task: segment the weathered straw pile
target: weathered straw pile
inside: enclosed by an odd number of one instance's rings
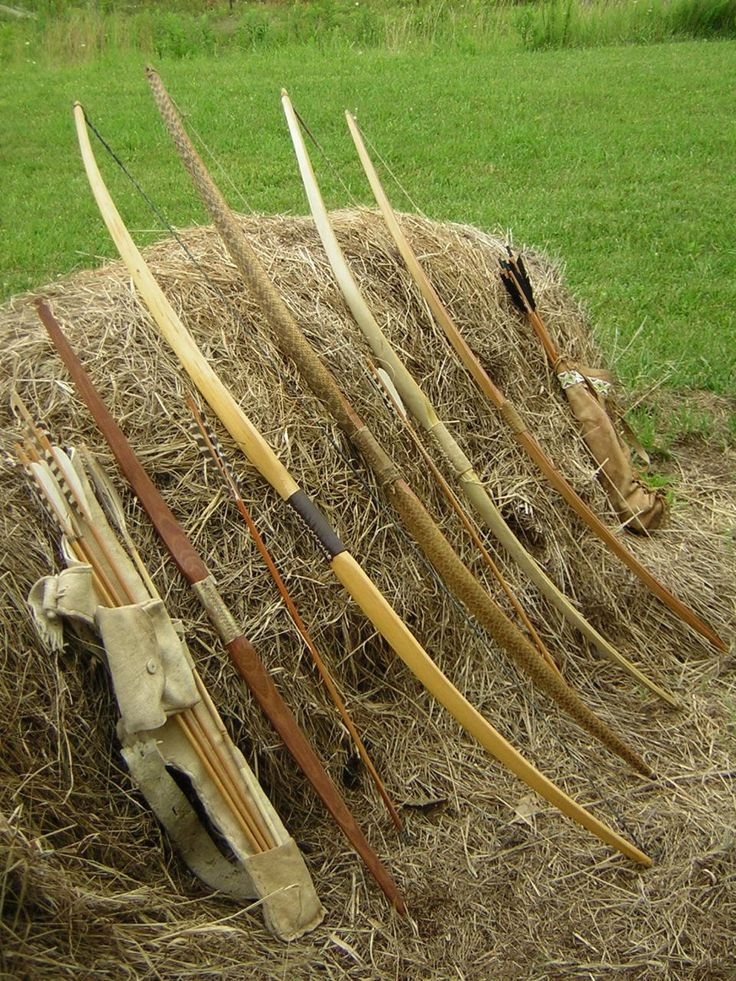
[[[677,623],[542,485],[491,409],[484,406],[426,313],[376,214],[352,211],[336,215],[338,234],[374,312],[473,459],[508,518],[548,572],[622,651],[678,691],[685,708],[673,713],[588,650],[505,562],[503,567],[569,678],[591,706],[642,750],[660,778],[655,784],[633,776],[538,695],[445,594],[412,545],[400,534],[344,441],[276,352],[211,229],[186,233],[197,267],[169,240],[148,251],[151,266],[213,364],[304,488],[319,502],[350,547],[446,672],[505,735],[551,777],[654,856],[655,867],[642,872],[526,793],[526,788],[462,735],[372,631],[259,475],[237,456],[252,510],[409,825],[406,839],[397,839],[295,634],[242,524],[190,439],[181,371],[134,297],[119,263],[42,290],[148,470],[212,567],[229,601],[369,836],[407,895],[412,921],[394,916],[259,713],[128,493],[25,297],[0,312],[3,370],[0,406],[5,451],[20,433],[7,408],[13,384],[63,441],[85,441],[98,452],[125,495],[135,536],[173,615],[185,619],[192,651],[225,720],[305,854],[328,915],[321,929],[288,947],[266,934],[259,915],[212,897],[170,851],[151,814],[129,783],[114,746],[115,708],[101,661],[74,644],[60,657],[43,654],[26,614],[25,597],[35,578],[59,567],[54,536],[13,465],[6,465],[2,487],[5,652],[0,669],[3,966],[10,977],[255,977],[536,978],[608,975],[708,978],[733,976],[736,893],[733,763],[734,668]],[[610,519],[605,497],[536,342],[502,293],[495,269],[501,243],[474,229],[406,218],[411,239],[437,288],[495,380],[534,422],[543,445],[588,502]],[[405,469],[410,482],[481,577],[488,578],[367,375],[363,342],[344,307],[310,220],[250,217],[244,225],[287,302],[358,408]],[[626,540],[658,576],[729,639],[734,627],[733,488],[720,472],[703,473],[683,459],[674,518],[652,541]],[[551,266],[535,258],[530,263],[546,323],[583,363],[600,363],[583,318]]]

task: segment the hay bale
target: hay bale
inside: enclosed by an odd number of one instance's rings
[[[334,828],[225,659],[209,627],[133,502],[25,296],[0,310],[4,357],[0,384],[3,446],[7,452],[20,433],[7,408],[13,385],[61,439],[91,445],[115,478],[128,507],[132,530],[173,615],[184,618],[194,657],[232,733],[305,853],[329,916],[320,931],[286,948],[265,934],[259,915],[208,895],[169,849],[144,801],[132,790],[114,745],[115,707],[101,662],[73,643],[60,657],[43,654],[28,620],[24,600],[34,579],[59,566],[54,534],[30,498],[19,470],[6,462],[2,486],[5,651],[0,671],[3,951],[11,976],[258,977],[515,977],[590,976],[617,970],[639,975],[725,977],[733,972],[732,922],[736,906],[732,745],[733,668],[674,620],[547,489],[497,418],[481,400],[422,304],[379,218],[369,210],[336,213],[337,233],[379,322],[465,447],[507,517],[548,573],[619,648],[678,690],[685,708],[674,714],[592,653],[502,558],[503,569],[568,676],[591,706],[644,750],[661,779],[656,785],[634,777],[535,692],[442,589],[422,558],[399,531],[341,435],[281,357],[211,228],[183,234],[197,266],[170,240],[146,252],[154,273],[215,367],[298,481],[318,501],[354,553],[446,672],[503,733],[553,779],[641,844],[657,861],[651,871],[635,869],[555,812],[527,799],[526,788],[465,737],[384,645],[338,586],[305,536],[248,462],[236,457],[254,514],[409,825],[406,840],[396,839],[246,533],[211,468],[204,467],[189,434],[182,372],[136,299],[119,262],[42,289],[141,460],[210,564],[229,602],[376,848],[392,868],[409,901],[413,924],[396,918]],[[541,442],[586,501],[613,520],[584,447],[535,341],[502,294],[495,267],[502,243],[476,229],[405,216],[412,241],[440,293],[493,378],[534,424]],[[389,448],[462,555],[498,595],[368,376],[363,342],[345,307],[309,219],[253,216],[242,222],[282,295],[365,419]],[[720,457],[706,475],[684,462],[673,522],[651,541],[626,540],[661,580],[729,637],[734,617],[732,546],[723,532],[736,522],[727,461]],[[552,330],[582,363],[601,363],[587,326],[553,266],[534,255],[529,262],[544,315]]]

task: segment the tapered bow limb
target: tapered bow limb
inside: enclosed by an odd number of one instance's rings
[[[590,624],[557,587],[519,541],[492,500],[468,458],[437,414],[432,404],[391,346],[372,315],[345,260],[326,211],[288,94],[283,92],[282,102],[310,206],[317,228],[342,292],[361,331],[378,362],[392,380],[408,410],[426,432],[435,439],[454,471],[463,494],[506,551],[542,593],[562,614],[568,622],[582,633],[608,658],[623,666],[630,663]],[[671,704],[677,704],[674,698],[635,669],[630,673]]]
[[[544,776],[497,732],[468,702],[436,665],[342,543],[318,510],[310,501],[245,414],[209,364],[165,297],[133,242],[117,211],[98,170],[87,136],[83,109],[77,104],[75,111],[77,131],[88,178],[103,218],[140,294],[161,332],[176,354],[182,366],[245,455],[277,492],[308,524],[322,543],[333,572],[377,630],[426,688],[483,747],[553,805],[605,842],[640,864],[651,865],[650,858],[577,803]]]
[[[50,310],[42,301],[37,301],[37,312],[68,370],[77,389],[110,447],[120,467],[176,564],[190,584],[215,625],[231,658],[264,712],[350,842],[359,854],[384,893],[400,913],[405,913],[405,904],[392,878],[368,843],[354,818],[275,686],[254,648],[238,628],[217,591],[210,572],[139,462],[127,440],[97,392]]]
[[[642,773],[649,770],[641,758],[592,712],[554,669],[543,659],[494,602],[456,553],[441,531],[339,387],[333,375],[321,360],[279,295],[188,137],[158,74],[149,68],[147,73],[157,105],[182,159],[244,281],[257,297],[262,311],[275,334],[277,344],[283,356],[293,361],[313,392],[328,409],[343,432],[358,450],[375,474],[388,502],[398,513],[403,524],[431,562],[440,577],[524,672],[587,730]]]
[[[354,117],[346,111],[347,123],[367,178],[390,233],[408,269],[433,315],[480,390],[496,408],[510,429],[515,439],[547,479],[591,530],[667,607],[720,650],[726,649],[726,645],[708,625],[658,581],[600,520],[553,464],[530,431],[516,408],[493,382],[477,357],[465,340],[418,260],[397,219],[366,148]],[[502,281],[516,307],[531,317],[536,312],[536,303],[530,280],[522,258],[510,254],[508,258],[500,260]],[[630,662],[614,657],[610,648],[602,651],[656,694],[674,706],[678,704],[672,695],[656,685]],[[557,362],[557,351],[542,324],[542,330],[535,328],[546,353],[552,364]],[[537,316],[533,323],[542,323]]]

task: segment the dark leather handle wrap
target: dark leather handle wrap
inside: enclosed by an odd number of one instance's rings
[[[300,490],[288,497],[287,502],[299,516],[317,543],[325,553],[329,561],[330,560],[347,549],[342,542],[318,507],[311,501],[304,491]]]

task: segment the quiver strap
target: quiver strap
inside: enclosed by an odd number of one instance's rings
[[[583,438],[598,464],[602,483],[619,518],[629,531],[645,534],[661,526],[667,517],[666,501],[662,491],[647,488],[638,477],[633,467],[629,448],[617,433],[607,407],[607,398],[611,389],[611,379],[608,373],[578,366],[561,357],[555,367],[559,380],[574,414],[581,427]]]

